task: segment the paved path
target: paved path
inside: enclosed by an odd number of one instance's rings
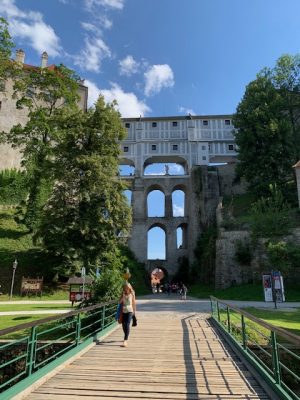
[[[162,314],[166,309],[167,313],[172,312],[183,313],[190,312],[210,312],[210,300],[206,299],[202,299],[190,298],[186,301],[182,301],[179,296],[175,295],[167,296],[164,294],[149,294],[151,295],[143,296],[140,298],[139,302],[145,312],[149,309],[152,313],[156,307]],[[52,309],[50,308],[46,310],[10,311],[0,311],[0,316],[17,315],[27,315],[60,314],[66,313],[73,310],[72,308],[68,309]],[[270,303],[253,301],[238,301],[228,300],[229,303],[239,308],[252,307],[274,310],[274,303]],[[7,305],[22,304],[20,305],[43,304],[48,305],[59,304],[70,304],[70,301],[62,301],[60,300],[55,302],[51,301],[24,301],[4,302],[0,302],[0,310],[2,304]],[[293,311],[300,307],[300,303],[296,302],[291,302],[287,303],[279,303],[276,308],[280,311],[281,309]]]
[[[123,335],[121,329],[115,331],[105,339],[90,349],[83,355],[71,363],[28,396],[27,400],[47,400],[58,399],[65,400],[120,399],[161,400],[166,399],[179,400],[233,400],[276,399],[272,396],[268,396],[257,380],[237,356],[220,337],[208,317],[209,302],[200,300],[181,301],[173,298],[150,296],[138,301],[138,327],[132,328],[128,348],[120,347]]]

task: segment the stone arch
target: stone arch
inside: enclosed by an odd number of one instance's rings
[[[186,223],[182,223],[177,226],[176,231],[177,246],[176,246],[178,250],[183,249],[187,249],[188,247],[187,232],[188,234],[188,226]],[[179,243],[179,236],[181,235],[181,239],[181,243]],[[181,234],[178,232],[182,231],[181,232]]]
[[[174,156],[169,155],[167,156],[159,155],[161,156],[153,156],[146,159],[145,160],[143,166],[143,175],[145,175],[145,169],[152,164],[163,164],[174,163],[179,165],[183,168],[184,174],[185,175],[187,175],[189,171],[188,160],[182,157],[174,155]],[[175,175],[177,174],[173,174],[171,175]]]
[[[159,223],[154,223],[148,228],[147,235],[147,260],[167,260],[167,232],[166,228],[163,224]],[[148,234],[152,231],[155,235]]]
[[[134,161],[128,158],[120,158],[118,164],[119,162],[119,174],[122,176],[134,176],[135,174],[135,166]],[[126,173],[122,173],[122,168],[125,172]]]
[[[147,212],[147,217],[165,217],[166,212],[165,201],[166,203],[165,193],[163,189],[160,185],[151,185],[147,190],[145,199],[146,201],[145,208]],[[152,203],[151,205],[151,201],[152,199]]]

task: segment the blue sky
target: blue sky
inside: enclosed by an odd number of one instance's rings
[[[9,20],[16,46],[25,50],[27,63],[40,64],[40,55],[45,49],[49,54],[49,63],[63,63],[76,70],[90,88],[90,105],[94,102],[100,90],[108,101],[117,98],[122,115],[126,117],[146,116],[181,115],[189,113],[200,115],[233,113],[244,92],[245,85],[255,78],[256,73],[265,66],[273,66],[277,58],[284,53],[294,54],[299,52],[300,34],[300,2],[295,0],[178,0],[0,0],[0,14]]]
[[[49,64],[63,63],[73,69],[84,79],[89,89],[89,105],[93,104],[101,91],[107,101],[117,99],[122,117],[185,115],[189,113],[199,115],[227,114],[234,113],[247,85],[264,66],[272,67],[280,56],[286,53],[295,54],[300,52],[300,0],[78,0],[0,0],[0,15],[7,19],[17,48],[22,48],[26,53],[25,63],[39,65],[41,53],[46,50],[49,55]],[[152,232],[153,238],[149,239],[152,258],[161,257],[163,253],[163,238],[156,232]],[[178,196],[176,203],[178,214],[183,207],[183,200]],[[160,194],[155,192],[153,203],[158,204]],[[150,169],[149,174],[158,172]]]

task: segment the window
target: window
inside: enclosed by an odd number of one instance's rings
[[[208,120],[203,120],[203,126],[208,126]]]
[[[152,127],[157,127],[157,123],[156,122],[152,122]]]
[[[177,127],[178,126],[178,122],[177,121],[173,121],[172,124],[173,127]]]
[[[209,143],[208,148],[209,152],[211,149],[211,145]]]
[[[172,145],[173,152],[174,151],[178,151],[178,145]]]
[[[229,144],[228,146],[228,150],[233,151],[234,151],[234,145],[233,144]]]
[[[202,156],[202,160],[206,160],[206,156]]]
[[[129,147],[128,146],[124,146],[124,152],[128,152],[129,151]]]
[[[206,150],[206,146],[202,146],[202,150]]]
[[[231,121],[228,119],[225,120],[225,125],[231,125]]]
[[[125,123],[125,127],[128,128],[130,128],[130,123],[126,122],[128,123]]]
[[[151,149],[152,151],[156,151],[157,147],[156,145],[151,145]]]

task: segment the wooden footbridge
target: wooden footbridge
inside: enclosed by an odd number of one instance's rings
[[[278,355],[274,358],[273,344],[268,340],[275,334],[286,335],[285,331],[267,334],[268,324],[260,325],[260,332],[269,342],[261,340],[254,345],[250,335],[249,327],[257,322],[243,312],[216,299],[212,299],[212,314],[201,310],[197,301],[180,302],[177,298],[167,300],[149,300],[140,302],[138,314],[138,326],[131,329],[129,345],[126,349],[122,347],[122,330],[112,321],[115,304],[102,305],[77,314],[68,316],[58,326],[57,317],[52,321],[45,321],[47,329],[39,330],[37,326],[29,332],[26,353],[26,358],[20,350],[17,355],[24,365],[24,380],[22,375],[5,385],[10,380],[3,378],[1,385],[6,388],[0,396],[1,399],[16,399],[45,400],[60,399],[65,400],[110,399],[146,399],[150,400],[177,399],[227,400],[244,399],[299,399],[297,392],[297,375],[292,371],[292,380],[285,378],[284,373],[286,367]],[[57,330],[65,328],[68,338],[57,335]],[[95,340],[95,330],[106,335]],[[293,335],[288,337],[294,343],[300,339]],[[289,347],[289,351],[299,360],[299,355]],[[7,341],[3,346],[12,346],[13,342]],[[280,346],[286,345],[275,343],[279,353]],[[235,340],[227,339],[235,336],[239,337]],[[260,362],[264,355],[267,361]],[[4,332],[8,338],[10,332]],[[79,357],[75,349],[81,352]],[[45,362],[53,355],[52,360]],[[270,359],[264,353],[270,354]],[[31,375],[27,370],[31,368]]]

